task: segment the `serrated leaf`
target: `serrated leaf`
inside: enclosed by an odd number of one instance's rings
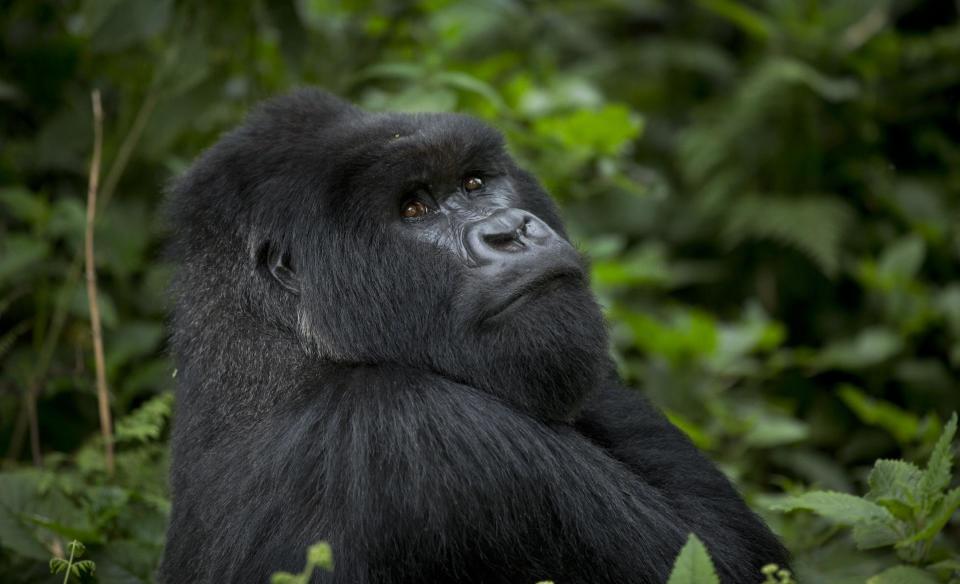
[[[952,442],[957,430],[957,416],[955,412],[947,423],[930,456],[923,479],[920,483],[921,494],[926,497],[932,497],[938,494],[949,485],[951,478],[951,470],[953,459]]]
[[[165,392],[151,399],[129,414],[118,421],[115,430],[115,438],[117,442],[147,442],[159,438],[172,412],[173,393]]]
[[[676,559],[667,584],[719,584],[720,581],[706,547],[695,535],[691,534]]]
[[[868,579],[866,584],[938,584],[939,581],[928,572],[921,569],[909,566],[895,566],[884,571]]]
[[[919,485],[924,473],[920,468],[913,464],[902,460],[878,460],[869,475],[868,482],[870,490],[865,497],[881,504],[892,501],[898,502],[912,508],[916,505]]]
[[[773,509],[781,511],[791,511],[799,509],[809,510],[823,517],[841,524],[851,525],[863,522],[879,521],[888,523],[896,520],[888,510],[878,504],[859,497],[844,493],[825,491],[813,491],[797,496],[793,496],[772,506]]]

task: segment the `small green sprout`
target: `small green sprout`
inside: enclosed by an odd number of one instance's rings
[[[92,574],[96,567],[94,562],[89,560],[78,560],[86,551],[85,546],[80,542],[76,540],[72,540],[68,545],[70,554],[67,560],[55,557],[50,560],[49,565],[52,574],[65,573],[63,584],[68,584],[69,580],[72,574],[78,581],[82,574]]]
[[[293,574],[285,572],[278,572],[273,574],[271,578],[271,584],[308,584],[314,572],[317,568],[330,572],[334,570],[332,549],[328,543],[322,541],[308,548],[306,556],[307,560],[304,570],[297,574]]]

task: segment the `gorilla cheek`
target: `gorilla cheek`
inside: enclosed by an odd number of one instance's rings
[[[511,309],[491,322],[473,328],[467,341],[468,351],[475,355],[474,365],[462,371],[460,377],[533,415],[544,419],[565,420],[574,414],[600,376],[598,364],[604,362],[607,340],[603,318],[585,285],[569,283],[548,294]],[[463,367],[464,361],[448,363],[449,367]]]

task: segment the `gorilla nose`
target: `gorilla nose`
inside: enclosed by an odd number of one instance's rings
[[[488,217],[474,224],[467,233],[467,241],[471,254],[482,264],[506,260],[520,254],[535,253],[544,248],[548,248],[562,241],[552,229],[533,214],[519,209],[500,209]]]

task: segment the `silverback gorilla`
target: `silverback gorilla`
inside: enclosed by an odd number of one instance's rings
[[[267,582],[271,572],[301,568],[307,545],[326,539],[334,550],[335,572],[315,575],[314,582],[387,584],[444,582],[531,584],[547,578],[562,584],[665,583],[675,557],[691,531],[705,542],[725,583],[757,582],[763,563],[786,563],[786,552],[718,470],[637,393],[623,389],[609,357],[604,322],[589,288],[583,262],[569,242],[555,205],[534,179],[507,156],[501,135],[477,120],[459,114],[368,113],[319,90],[302,90],[267,102],[202,156],[173,187],[167,202],[175,272],[172,344],[178,371],[172,471],[173,511],[160,575],[162,582]]]

